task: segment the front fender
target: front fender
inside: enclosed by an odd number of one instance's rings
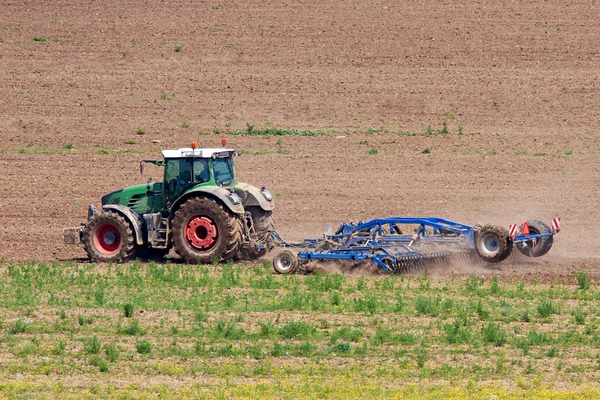
[[[194,196],[202,195],[216,198],[222,202],[231,212],[238,214],[244,214],[245,211],[244,206],[241,201],[237,204],[232,201],[228,195],[230,195],[229,190],[221,188],[209,187],[198,187],[200,188],[193,189],[187,192],[183,195],[171,206],[170,212],[171,216],[179,206],[189,199]]]
[[[260,189],[252,185],[244,183],[238,183],[236,186],[236,192],[242,199],[245,207],[258,206],[267,211],[273,210],[275,205],[273,199],[269,200],[265,197]]]
[[[145,242],[145,222],[141,216],[137,213],[129,208],[123,205],[113,204],[115,205],[103,205],[102,208],[104,210],[111,210],[115,211],[120,214],[131,223],[134,229],[137,244],[142,246]]]

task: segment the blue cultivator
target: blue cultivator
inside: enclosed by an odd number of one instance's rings
[[[393,217],[375,219],[365,222],[343,223],[334,234],[329,227],[321,239],[306,239],[300,243],[291,244],[284,241],[274,232],[272,234],[275,244],[284,248],[274,255],[273,266],[277,272],[287,274],[304,270],[304,265],[312,260],[335,260],[356,262],[367,261],[376,264],[381,274],[392,274],[396,272],[405,272],[433,265],[447,265],[455,261],[472,263],[481,260],[489,262],[501,262],[511,254],[514,244],[524,255],[536,257],[546,254],[552,246],[554,234],[558,233],[560,220],[555,217],[551,228],[537,220],[527,221],[519,227],[512,224],[508,230],[500,226],[488,224],[484,226],[478,225],[471,226],[440,218],[416,218]]]

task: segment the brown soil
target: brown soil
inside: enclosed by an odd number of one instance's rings
[[[88,203],[98,204],[102,193],[141,182],[137,162],[143,158],[159,158],[159,149],[184,147],[194,140],[201,146],[216,146],[222,136],[234,147],[248,152],[236,162],[239,179],[257,184],[266,183],[276,196],[277,230],[289,240],[320,236],[323,224],[390,215],[442,216],[468,223],[519,223],[531,217],[545,221],[560,215],[564,227],[549,255],[532,264],[501,266],[509,278],[514,270],[542,273],[575,268],[596,269],[600,216],[596,209],[600,188],[598,156],[600,149],[600,66],[596,6],[592,0],[573,2],[437,2],[368,3],[326,2],[231,1],[226,4],[150,0],[139,5],[129,2],[9,2],[3,5],[0,32],[0,184],[4,189],[0,198],[0,256],[9,261],[84,258],[83,249],[62,245],[62,228],[84,222]],[[328,131],[329,137],[263,138],[222,135],[229,130],[247,128],[245,123]],[[452,136],[412,137],[391,133],[400,131],[421,132],[428,126],[439,129],[445,120]],[[160,180],[160,170],[148,167],[148,175]],[[368,134],[369,128],[389,133]]]

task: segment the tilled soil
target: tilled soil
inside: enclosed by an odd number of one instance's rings
[[[221,136],[246,154],[236,161],[238,180],[267,185],[275,194],[277,230],[289,240],[320,236],[323,224],[393,215],[440,216],[468,223],[516,223],[535,218],[549,223],[552,217],[562,217],[562,230],[549,256],[513,267],[509,263],[494,271],[511,279],[515,269],[524,274],[557,274],[573,280],[573,269],[597,269],[599,176],[600,128],[600,62],[597,6],[593,1],[563,2],[418,2],[386,3],[231,1],[226,4],[150,0],[146,2],[10,2],[3,4],[0,22],[0,183],[3,189],[0,199],[0,256],[8,261],[84,258],[83,249],[62,245],[62,228],[84,222],[87,206],[107,191],[144,182],[148,175],[160,181],[160,170],[149,167],[144,178],[139,177],[138,160],[160,157],[160,149],[186,147],[193,139],[200,146],[218,146]],[[228,135],[229,131],[269,125],[326,132],[328,137],[260,137]],[[450,134],[426,137],[407,134],[441,130],[445,120]]]

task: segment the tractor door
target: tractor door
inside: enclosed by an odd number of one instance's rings
[[[164,193],[164,205],[169,208],[181,195],[185,190],[193,184],[192,175],[192,159],[188,158],[175,158],[173,159],[167,159],[165,164]]]

